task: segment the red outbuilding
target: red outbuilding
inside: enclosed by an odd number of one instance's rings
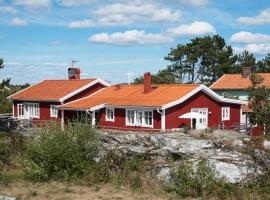
[[[13,117],[19,119],[30,119],[37,123],[45,122],[51,120],[61,119],[61,116],[66,116],[67,119],[71,112],[66,111],[58,112],[56,107],[64,104],[90,95],[106,87],[110,86],[110,84],[100,79],[80,79],[80,68],[69,68],[69,79],[65,80],[45,80],[41,82],[31,86],[8,97],[13,103]]]
[[[90,114],[92,117],[92,124],[101,126],[103,128],[130,130],[143,130],[162,131],[180,128],[187,126],[195,129],[216,128],[230,128],[236,124],[240,124],[242,107],[246,102],[233,99],[228,99],[220,96],[204,85],[196,84],[169,84],[151,85],[151,73],[145,73],[144,78],[144,84],[120,85],[113,85],[100,90],[92,95],[56,107],[61,110],[83,112]]]

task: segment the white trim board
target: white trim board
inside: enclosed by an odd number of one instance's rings
[[[102,85],[107,87],[111,85],[110,84],[100,79],[95,79],[97,80],[90,82],[92,83],[89,83],[86,85],[78,89],[63,97],[58,100],[61,102],[63,102],[69,98],[70,98],[75,95],[85,90],[90,87],[96,85],[94,84],[100,83]]]
[[[238,100],[225,98],[219,95],[209,88],[204,85],[200,85],[200,86],[190,92],[181,98],[177,100],[162,106],[162,108],[163,110],[169,108],[170,108],[181,103],[185,101],[194,95],[201,91],[205,92],[207,94],[213,98],[220,102],[236,104],[241,104],[239,105],[245,104],[248,102]]]

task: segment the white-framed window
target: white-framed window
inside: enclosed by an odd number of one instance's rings
[[[18,104],[18,108],[17,112],[18,112],[17,114],[19,118],[28,118],[30,117],[35,118],[39,118],[40,116],[40,108],[39,103],[21,103],[23,104]]]
[[[222,107],[222,111],[221,116],[222,114],[222,121],[226,120],[230,120],[230,107]]]
[[[17,117],[23,117],[24,115],[24,108],[23,104],[17,104]]]
[[[50,105],[50,117],[56,117],[57,119],[58,115],[58,111],[56,107],[58,105]]]
[[[126,125],[131,126],[136,126],[149,127],[153,127],[153,111],[151,110],[135,110],[127,109],[126,112]]]
[[[126,123],[128,125],[135,125],[135,110],[127,110],[126,113],[126,118],[127,116]]]
[[[114,123],[114,109],[110,108],[106,108],[106,121],[113,121]]]
[[[152,123],[153,119],[153,112],[151,111],[144,111],[144,117],[145,125],[150,126],[152,126],[153,122]]]
[[[28,103],[24,104],[25,109],[25,113],[27,111],[29,117],[39,118],[40,114],[40,112],[39,103]]]

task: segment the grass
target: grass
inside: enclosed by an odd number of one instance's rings
[[[81,188],[88,187],[92,187],[95,193],[100,193],[104,189],[103,185],[108,183],[120,189],[124,186],[130,190],[143,194],[152,194],[156,196],[163,196],[169,199],[189,198],[240,199],[269,199],[270,189],[270,170],[266,168],[266,172],[261,178],[249,185],[235,185],[227,183],[225,179],[216,177],[215,171],[207,160],[203,159],[197,163],[196,168],[189,161],[184,161],[174,167],[172,174],[173,178],[170,185],[166,185],[149,174],[145,164],[148,158],[141,156],[137,157],[124,155],[120,155],[112,151],[108,151],[101,157],[99,162],[94,161],[99,151],[104,150],[100,144],[98,136],[95,131],[90,127],[83,127],[78,122],[67,127],[64,133],[58,125],[52,124],[39,130],[36,135],[32,138],[25,139],[13,134],[0,132],[0,165],[1,169],[0,176],[0,183],[4,188],[14,184],[26,182],[30,187],[27,194],[29,199],[42,195],[43,192],[31,186],[43,180],[42,186],[55,180],[57,184],[67,183],[61,190],[64,194],[75,193],[74,184]]]

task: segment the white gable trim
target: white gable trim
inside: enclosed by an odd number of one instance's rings
[[[216,100],[220,102],[236,104],[241,104],[239,105],[245,104],[248,102],[238,100],[225,98],[219,95],[209,88],[204,85],[201,85],[186,95],[179,99],[170,103],[163,105],[162,108],[163,110],[174,106],[179,104],[185,101],[194,95],[201,91],[203,91],[210,96]]]
[[[78,89],[63,97],[58,100],[61,102],[63,102],[69,98],[70,98],[75,95],[94,85],[98,83],[102,84],[104,86],[110,86],[110,84],[105,81],[100,79],[96,79],[96,80]]]

